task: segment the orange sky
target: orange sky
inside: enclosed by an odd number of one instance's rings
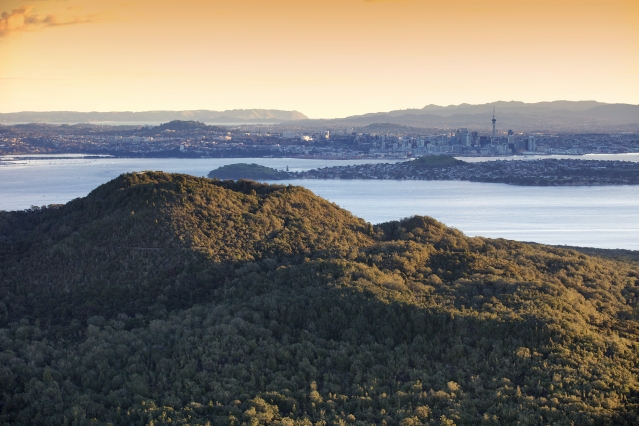
[[[560,99],[639,103],[639,0],[491,0],[183,0],[179,1],[151,0],[0,0],[0,112],[58,110],[100,111],[119,110],[265,108],[296,109],[312,117],[331,117],[436,104],[481,103],[499,100],[543,101]]]

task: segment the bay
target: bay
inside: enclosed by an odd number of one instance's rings
[[[334,180],[330,181],[312,180],[292,180],[291,184],[303,186],[374,224],[415,215],[427,215],[462,231],[467,235],[535,242],[547,244],[605,248],[639,250],[639,186],[553,187],[524,187],[502,184],[451,181]]]
[[[562,245],[639,250],[639,186],[553,187],[522,187],[500,184],[448,181],[333,180],[292,180],[276,182],[303,186],[372,223],[377,223],[417,215],[428,215],[471,236],[483,236]],[[222,165],[240,162],[252,162],[274,168],[298,171],[321,167],[391,161],[387,160],[314,160],[271,158],[237,159],[130,159],[103,158],[93,159],[20,160],[0,167],[0,210],[21,210],[31,206],[61,203],[86,195],[94,188],[126,172],[152,170],[190,174],[196,176],[206,176],[209,171]]]
[[[207,176],[210,171],[221,166],[241,162],[258,164],[282,170],[288,167],[290,171],[300,171],[336,165],[349,165],[376,162],[396,162],[385,160],[328,160],[269,158],[181,159],[169,158],[129,158],[69,159],[69,153],[56,156],[48,156],[52,159],[31,159],[25,156],[5,157],[0,159],[6,161],[0,168],[0,210],[22,210],[34,205],[62,204],[75,198],[85,196],[96,187],[113,179],[123,173],[138,171],[162,171],[172,173],[183,173],[201,177]]]

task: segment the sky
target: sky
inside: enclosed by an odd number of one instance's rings
[[[121,111],[267,108],[299,111],[312,118],[331,118],[373,112],[437,105],[507,101],[597,100],[602,102],[639,104],[639,0],[179,0],[0,0],[0,112],[37,111]]]

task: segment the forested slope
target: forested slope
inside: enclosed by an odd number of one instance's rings
[[[574,251],[508,241],[468,237],[429,218],[415,217],[374,227],[302,188],[202,179],[181,175],[147,173],[125,175],[62,207],[0,213],[0,423],[19,424],[469,424],[639,424],[639,286],[639,263],[588,256]]]

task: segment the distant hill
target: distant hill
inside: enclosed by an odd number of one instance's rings
[[[369,126],[381,123],[427,128],[449,128],[468,127],[480,130],[487,130],[492,126],[491,119],[495,107],[498,129],[503,130],[512,129],[521,131],[550,130],[579,131],[579,132],[620,130],[639,131],[639,105],[621,104],[609,104],[592,101],[573,102],[567,101],[542,102],[538,103],[508,102],[499,101],[494,103],[477,105],[464,104],[447,106],[428,105],[420,109],[410,109],[366,114],[331,120],[306,120],[302,122],[310,125],[315,124],[323,126]]]
[[[158,126],[150,128],[149,131],[154,132],[160,132],[165,130],[182,131],[191,131],[197,129],[206,129],[210,127],[203,123],[195,121],[174,120],[168,123],[164,123]]]
[[[19,212],[0,212],[0,422],[4,424],[56,425],[60,424],[363,425],[634,425],[639,424],[639,263],[591,256],[576,251],[499,239],[471,238],[428,217],[418,216],[374,226],[301,187],[215,180],[154,172],[126,174],[65,205]]]
[[[384,123],[374,123],[365,126],[353,128],[355,129],[353,130],[361,133],[394,133],[398,134],[417,133],[424,130],[424,128],[406,126],[398,124]]]
[[[206,123],[222,124],[233,123],[252,123],[256,122],[277,123],[284,121],[307,119],[305,115],[296,111],[290,111],[259,109],[238,109],[236,110],[217,111],[205,110],[170,111],[117,112],[79,112],[67,111],[45,112],[27,112],[5,113],[0,114],[0,123],[8,124],[15,123],[29,123],[33,122],[44,123],[73,123],[104,122],[119,122],[123,123],[130,122],[140,123],[167,122],[175,120],[192,121],[198,121]]]

